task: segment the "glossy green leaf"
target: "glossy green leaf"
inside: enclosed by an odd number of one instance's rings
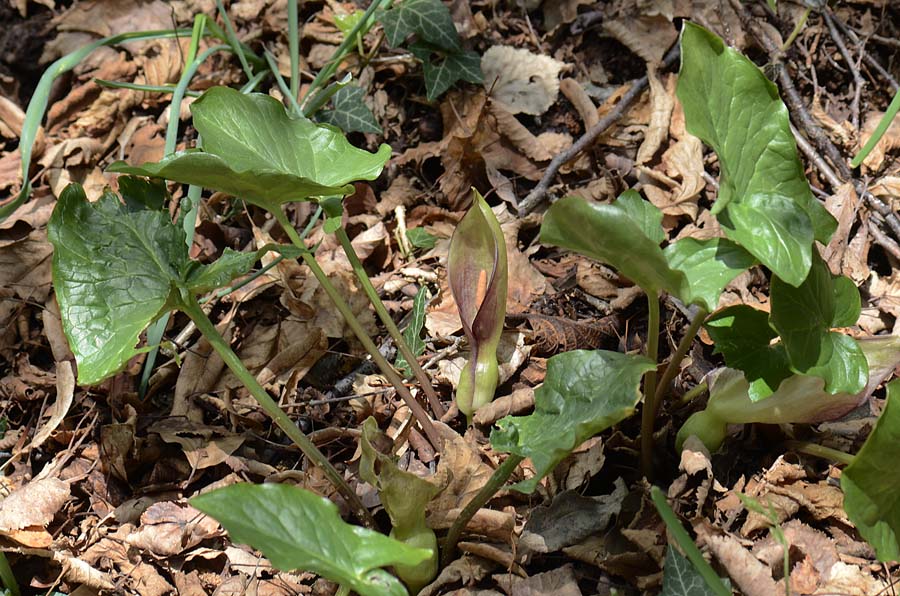
[[[708,377],[710,396],[705,409],[692,415],[679,430],[675,445],[679,450],[689,435],[697,435],[711,451],[717,450],[726,437],[728,425],[753,423],[776,424],[791,423],[808,424],[837,419],[851,411],[889,376],[900,363],[900,336],[889,335],[860,340],[859,344],[866,358],[869,372],[866,386],[859,394],[831,393],[824,390],[824,380],[814,376],[794,374],[782,380],[773,394],[764,400],[753,400],[750,394],[750,385],[742,372],[730,368],[717,370]]]
[[[665,239],[665,232],[662,226],[663,215],[659,208],[642,198],[639,193],[633,190],[626,190],[616,200],[614,205],[628,215],[633,222],[640,228],[644,236],[659,246]]]
[[[380,15],[380,20],[384,29],[386,39],[391,47],[398,47],[411,35],[416,34],[423,40],[444,50],[451,51],[460,48],[460,41],[454,24],[448,8],[441,0],[404,0]]]
[[[465,50],[460,50],[449,52],[437,50],[427,44],[417,43],[409,47],[410,51],[423,62],[423,72],[427,98],[434,101],[458,81],[463,80],[477,85],[483,82],[483,74],[481,70],[481,58],[477,53]]]
[[[611,204],[593,204],[580,197],[570,196],[561,199],[552,205],[545,215],[541,226],[540,239],[542,243],[554,245],[569,249],[615,267],[619,272],[647,291],[669,290],[680,296],[687,295],[687,279],[683,272],[672,270],[658,242],[648,236],[645,231],[650,227],[647,217],[635,218],[635,209],[633,205],[622,208],[617,201]],[[623,195],[628,206],[632,201],[630,191]]]
[[[321,111],[318,116],[320,121],[337,127],[347,133],[354,132],[382,134],[382,129],[378,124],[372,111],[364,102],[365,90],[355,85],[347,85],[338,90],[332,98],[332,109]]]
[[[80,186],[72,183],[62,192],[48,224],[48,236],[54,247],[53,264],[53,280],[64,330],[77,361],[79,383],[87,385],[94,384],[119,371],[136,352],[135,347],[143,329],[171,306],[175,280],[179,280],[189,261],[183,234],[171,221],[167,212],[160,210],[130,211],[112,192],[106,192],[94,203],[89,202]]]
[[[229,193],[269,210],[279,209],[281,203],[306,199],[312,196],[344,195],[353,192],[352,180],[373,180],[378,177],[390,155],[390,147],[383,144],[375,154],[353,147],[337,129],[301,118],[293,118],[276,99],[264,94],[244,94],[226,87],[213,87],[191,105],[194,125],[203,137],[203,150],[187,150],[165,158],[161,162],[132,166],[119,161],[111,165],[109,171],[164,178]]]
[[[461,374],[455,401],[460,410],[470,418],[477,409],[493,400],[499,377],[496,353],[503,328],[507,302],[508,272],[506,242],[499,223],[489,205],[477,191],[473,191],[474,197],[473,204],[455,230],[450,243],[448,258],[448,281],[460,315],[461,323],[471,351],[470,357]]]
[[[410,316],[409,322],[403,332],[403,336],[409,347],[416,356],[423,354],[425,350],[425,342],[421,337],[421,333],[424,326],[426,310],[429,299],[429,294],[427,289],[423,284],[418,291],[413,301],[413,306]],[[395,366],[406,378],[413,374],[409,364],[406,360],[402,353],[398,353],[395,362]]]
[[[713,148],[718,155],[720,170],[719,196],[713,208],[727,236],[740,244],[787,283],[797,286],[801,283],[810,267],[813,239],[826,243],[836,227],[836,222],[812,195],[790,130],[788,114],[776,88],[752,62],[735,50],[727,47],[716,35],[687,21],[681,34],[682,63],[677,92],[683,106],[688,130]]]
[[[716,309],[722,291],[726,285],[744,270],[755,264],[753,256],[736,244],[724,238],[716,238],[705,240],[698,240],[691,238],[683,238],[667,247],[663,252],[671,268],[683,272],[687,279],[686,294],[678,296],[685,302],[702,305],[708,312]]]
[[[777,337],[777,333],[769,326],[769,314],[746,305],[736,305],[717,312],[706,321],[705,326],[715,345],[714,353],[722,354],[728,366],[742,371],[749,382],[748,392],[751,400],[756,401],[770,396],[779,386],[782,381],[791,375],[790,365],[784,347],[780,344],[772,344],[772,340]]]
[[[655,363],[644,357],[600,350],[594,351],[576,350],[557,355],[549,359],[544,384],[535,391],[535,412],[528,416],[509,416],[498,421],[498,428],[491,433],[491,442],[494,449],[530,458],[534,464],[535,475],[530,479],[520,482],[511,488],[529,494],[545,476],[576,447],[589,438],[632,415],[640,397],[639,387],[642,376],[655,368]]]
[[[341,519],[335,504],[306,490],[282,484],[269,483],[260,485],[236,484],[194,497],[190,504],[219,521],[235,542],[245,543],[261,551],[274,567],[285,571],[298,570],[309,571],[346,586],[363,596],[404,596],[408,593],[398,580],[380,567],[401,563],[416,564],[430,557],[428,550],[412,548],[374,531],[348,524]]]
[[[887,401],[875,427],[850,465],[845,468],[841,476],[841,486],[844,493],[844,508],[848,516],[860,533],[874,548],[878,559],[885,562],[900,560],[900,478],[897,472],[898,449],[900,438],[900,378],[888,384]]]
[[[666,550],[662,591],[659,596],[716,596],[715,592],[709,587],[703,577],[694,567],[689,560],[674,547],[669,545]]]
[[[189,259],[183,229],[173,224],[166,210],[141,208],[142,205],[156,205],[157,190],[152,184],[121,178],[131,198],[126,206],[115,193],[107,191],[94,203],[90,203],[78,184],[69,185],[61,195],[48,224],[48,236],[54,246],[53,277],[64,330],[77,361],[79,382],[86,385],[97,383],[120,370],[138,352],[135,348],[140,334],[147,325],[180,301],[180,290],[198,292],[209,290],[247,272],[261,254],[227,251],[222,260],[211,265],[202,265]]]
[[[807,277],[797,288],[773,277],[770,287],[771,307],[770,323],[781,337],[792,368],[796,372],[818,376],[826,380],[826,389],[832,392],[857,393],[865,384],[868,374],[864,355],[853,339],[830,330],[836,322],[846,325],[854,314],[858,317],[860,300],[856,288],[846,282],[836,282],[840,278],[832,274],[816,250],[812,256],[812,264]],[[839,307],[838,300],[844,303]]]

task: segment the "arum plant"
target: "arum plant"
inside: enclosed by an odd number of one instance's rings
[[[132,166],[120,161],[111,165],[109,171],[162,178],[225,192],[265,209],[279,222],[290,239],[301,252],[301,257],[381,371],[411,410],[431,442],[439,449],[440,440],[427,414],[404,385],[403,381],[381,354],[362,325],[305,246],[283,208],[283,204],[294,201],[317,201],[326,212],[325,231],[336,233],[367,296],[424,390],[435,415],[442,415],[443,409],[429,380],[378,296],[341,225],[340,201],[318,199],[322,197],[340,197],[354,192],[350,181],[376,179],[390,155],[390,147],[382,145],[376,154],[354,148],[335,127],[316,124],[302,117],[292,117],[276,99],[260,94],[243,94],[227,87],[214,87],[191,105],[194,125],[203,137],[203,149],[190,149],[170,155],[159,162]]]
[[[456,397],[457,408],[466,415],[469,422],[476,411],[493,400],[499,378],[497,350],[505,319],[508,279],[507,254],[505,240],[498,221],[486,201],[477,191],[473,191],[474,197],[472,206],[454,232],[450,245],[447,268],[450,288],[456,302],[465,335],[469,343],[471,356],[461,372]]]
[[[164,187],[138,178],[122,177],[119,182],[121,197],[108,190],[94,203],[89,201],[80,185],[70,184],[61,195],[48,224],[48,237],[54,248],[52,269],[54,286],[65,333],[77,362],[79,383],[89,385],[96,384],[121,370],[131,358],[142,351],[136,348],[140,335],[149,324],[171,310],[181,310],[190,318],[227,365],[271,418],[314,464],[320,467],[361,520],[368,525],[375,525],[368,510],[327,459],[278,406],[236,355],[199,305],[197,295],[213,290],[246,273],[271,246],[249,254],[228,250],[213,264],[203,265],[189,258],[183,228],[174,224],[163,207],[166,196]],[[292,247],[277,247],[282,253],[295,257],[298,251]]]

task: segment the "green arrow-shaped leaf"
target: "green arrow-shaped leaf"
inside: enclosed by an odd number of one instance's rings
[[[247,272],[259,257],[258,253],[237,253],[229,250],[220,262],[205,266],[189,259],[183,229],[173,224],[166,210],[143,207],[156,205],[156,188],[143,182],[122,178],[130,200],[125,205],[114,193],[107,191],[94,203],[89,202],[82,188],[76,184],[69,185],[61,195],[48,224],[48,236],[54,247],[53,278],[64,330],[77,361],[79,383],[94,384],[120,370],[136,352],[135,348],[141,333],[147,325],[179,302],[179,289],[196,292],[211,289]]]
[[[357,180],[372,180],[378,177],[390,155],[390,147],[383,144],[375,154],[353,147],[336,128],[325,125],[318,125],[307,119],[291,117],[280,103],[269,95],[257,94],[246,95],[228,87],[214,87],[205,92],[191,107],[195,127],[203,137],[203,150],[187,150],[165,158],[161,162],[132,166],[119,161],[111,165],[108,171],[164,178],[232,194],[271,211],[278,209],[281,203],[306,199],[312,196],[344,195],[354,191],[350,182]]]
[[[713,209],[728,237],[739,243],[784,281],[795,286],[803,282],[810,267],[813,239],[826,243],[836,227],[836,222],[812,195],[794,144],[786,108],[780,99],[777,89],[753,63],[738,52],[725,46],[721,39],[699,26],[686,22],[682,34],[682,62],[677,91],[683,106],[688,130],[713,148],[718,155],[720,168],[720,191]]]
[[[896,561],[900,558],[900,476],[896,472],[900,434],[900,379],[888,383],[888,398],[881,416],[863,446],[850,465],[845,468],[841,476],[841,486],[844,493],[844,508],[848,516],[860,533],[873,547],[880,561]]]
[[[791,375],[791,371],[786,352],[780,343],[772,344],[772,340],[778,336],[770,326],[768,314],[764,312],[745,305],[736,305],[719,311],[707,320],[705,324],[708,333],[715,343],[715,353],[722,354],[728,366],[743,371],[749,384],[748,394],[753,402],[769,397],[776,391],[783,380]]]
[[[832,275],[823,259],[814,250],[808,277],[796,288],[776,278],[772,279],[770,288],[771,304],[770,324],[780,335],[792,368],[796,372],[818,376],[826,381],[826,390],[832,392],[857,393],[865,385],[868,374],[865,356],[855,341],[850,337],[829,330],[837,324],[855,324],[860,312],[859,293],[850,281],[839,281],[841,277]]]
[[[638,202],[645,203],[635,191],[626,191],[612,204],[595,204],[574,196],[564,197],[552,205],[545,215],[541,227],[540,242],[566,248],[613,266],[622,274],[647,291],[669,290],[679,296],[687,295],[687,279],[683,273],[670,268],[657,239],[662,232],[657,221],[654,227],[645,207],[637,207]],[[652,209],[656,208],[647,204]]]
[[[342,520],[334,503],[303,489],[281,484],[269,483],[261,485],[237,484],[194,497],[190,504],[219,521],[234,541],[248,544],[262,552],[276,568],[287,571],[306,570],[348,587],[363,596],[405,596],[407,592],[401,582],[380,567],[398,564],[415,565],[432,556],[428,550],[409,547],[377,532],[348,524]]]
[[[691,238],[684,238],[665,248],[664,254],[671,268],[683,272],[687,279],[686,294],[679,296],[684,302],[702,305],[708,312],[716,309],[722,291],[726,285],[744,270],[755,264],[753,256],[736,244],[724,238],[716,238],[705,240],[698,240]]]
[[[644,357],[600,350],[596,351],[577,350],[557,355],[548,360],[548,367],[544,384],[535,391],[535,410],[533,414],[521,417],[509,416],[498,422],[498,428],[490,435],[493,449],[531,458],[535,471],[535,476],[512,486],[516,490],[527,493],[534,490],[540,480],[576,447],[592,436],[630,416],[640,397],[639,386],[642,375],[655,368],[655,363]]]

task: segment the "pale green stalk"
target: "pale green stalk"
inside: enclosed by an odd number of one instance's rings
[[[694,567],[703,578],[712,592],[717,596],[731,596],[732,591],[728,589],[703,556],[667,502],[664,493],[654,485],[651,489],[651,498],[667,528],[667,532],[678,544]]]
[[[193,295],[182,296],[181,308],[195,324],[202,334],[228,367],[243,384],[263,409],[290,439],[296,444],[312,463],[321,469],[344,498],[355,514],[367,527],[376,528],[375,520],[356,494],[327,459],[268,394],[221,335],[206,315]]]
[[[19,587],[7,558],[4,552],[0,551],[0,580],[2,580],[3,584],[9,591],[12,596],[20,596],[21,593]]]
[[[788,441],[784,443],[786,447],[795,451],[816,457],[837,462],[838,464],[849,465],[854,462],[855,456],[842,451],[814,443],[805,441]]]
[[[290,74],[291,78],[290,87],[290,95],[293,99],[293,103],[297,101],[299,94],[299,38],[298,15],[298,0],[288,0],[288,30],[290,61]]]
[[[221,0],[216,0],[216,5],[224,23],[226,36],[229,43],[238,57],[245,74],[248,78],[252,78],[254,74],[252,69],[242,49],[242,45],[237,36],[234,28]]]
[[[443,567],[447,567],[453,560],[457,544],[463,530],[478,510],[482,507],[496,494],[522,461],[524,457],[511,453],[504,462],[497,468],[484,486],[465,507],[454,521],[445,539],[441,562]]]
[[[283,211],[279,209],[271,212],[297,247],[303,249],[302,258],[351,329],[375,363],[409,408],[434,448],[440,452],[442,440],[427,413],[411,394],[395,370],[385,359],[349,306],[327,277],[294,228]]]
[[[415,377],[425,393],[435,417],[440,418],[444,415],[445,411],[427,375],[419,364],[416,357],[385,307],[367,274],[344,228],[337,228],[336,234],[356,276],[379,317],[413,372]]]
[[[654,446],[653,435],[655,421],[657,372],[655,368],[646,374],[644,381],[644,405],[642,410],[641,431],[641,468],[645,477],[652,478],[653,450]],[[660,324],[659,295],[655,292],[649,290],[647,294],[649,315],[648,320],[647,357],[655,363],[658,363],[658,351]]]
[[[861,151],[855,156],[851,162],[851,167],[855,168],[859,166],[863,161],[875,147],[887,131],[900,109],[900,90],[894,96],[886,111],[880,120],[873,133]]]

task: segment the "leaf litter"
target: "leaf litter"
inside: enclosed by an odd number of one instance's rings
[[[801,14],[789,3],[778,3],[777,21],[761,8],[702,2],[545,2],[525,13],[516,7],[470,3],[467,38],[485,59],[483,88],[465,83],[429,103],[419,75],[396,51],[368,65],[359,77],[375,111],[338,124],[358,127],[352,142],[373,152],[384,141],[396,150],[388,173],[371,183],[373,207],[347,218],[354,244],[402,320],[423,284],[435,298],[426,311],[423,358],[446,401],[454,388],[453,374],[438,373],[466,354],[446,281],[448,238],[468,205],[471,187],[495,192],[511,268],[506,329],[529,325],[528,333],[505,333],[510,348],[497,399],[464,436],[451,429],[439,460],[410,426],[408,412],[367,367],[359,347],[305,270],[283,261],[261,281],[213,306],[217,321],[253,373],[311,436],[321,437],[333,462],[346,462],[346,475],[364,492],[353,457],[363,419],[370,414],[387,431],[404,468],[422,477],[434,471],[449,487],[428,507],[428,523],[446,529],[503,458],[486,444],[491,424],[506,414],[528,415],[552,353],[600,347],[630,353],[642,348],[644,325],[631,303],[640,294],[630,280],[581,257],[537,244],[539,220],[517,219],[511,213],[555,157],[613,109],[633,80],[649,75],[649,90],[553,181],[552,191],[606,202],[635,184],[662,212],[665,238],[707,238],[718,163],[686,129],[673,73],[659,66],[677,34],[674,17],[690,17],[743,51],[757,44],[740,11],[750,11],[786,36]],[[304,468],[204,342],[188,334],[152,377],[147,399],[137,398],[140,354],[119,375],[95,388],[76,387],[65,380],[73,359],[63,339],[51,286],[46,225],[56,199],[70,181],[83,183],[92,197],[114,180],[105,167],[120,157],[133,164],[161,159],[168,98],[161,93],[99,88],[92,77],[161,85],[178,81],[186,44],[166,40],[97,52],[76,68],[70,92],[55,101],[35,149],[35,197],[0,225],[0,396],[8,457],[0,507],[0,532],[22,587],[35,590],[116,590],[131,594],[332,593],[335,585],[311,574],[278,573],[263,557],[233,543],[215,522],[187,504],[187,497],[242,480],[286,480],[326,495],[332,492],[315,468]],[[893,567],[882,567],[844,512],[840,468],[782,445],[783,438],[808,439],[857,451],[885,402],[879,389],[839,424],[752,427],[714,455],[691,449],[671,464],[670,499],[718,567],[745,594],[777,594],[789,582],[793,594],[879,594],[898,578]],[[675,548],[666,548],[664,576],[660,571],[665,540],[634,468],[636,427],[627,420],[570,455],[530,499],[504,492],[470,522],[465,552],[422,593],[590,594],[639,593],[689,594],[669,586],[672,569],[691,582]],[[855,188],[834,186],[807,160],[807,173],[839,225],[824,257],[832,273],[844,273],[863,289],[863,333],[896,332],[900,300],[896,254],[882,216]],[[27,15],[55,18],[44,34],[44,63],[97,37],[142,28],[188,27],[195,12],[214,13],[213,2],[76,2],[72,7],[24,4]],[[847,158],[866,140],[892,95],[882,80],[870,72],[859,139],[847,134],[851,99],[839,84],[808,77],[800,92]],[[20,184],[17,143],[31,82],[6,75],[11,65],[0,61],[0,193],[13,193]],[[220,198],[203,209],[202,221],[250,231],[241,242],[209,235],[205,250],[252,249],[283,239],[254,205],[234,209]],[[878,62],[889,65],[896,48],[877,40],[897,35],[897,8],[877,2],[840,5],[834,16],[872,39],[865,49]],[[228,8],[239,35],[251,43],[260,36],[286,48],[286,12],[283,2],[244,0]],[[355,10],[353,3],[321,2],[304,7],[303,59],[313,67],[341,41],[332,10]],[[814,12],[787,60],[844,77],[823,19]],[[890,202],[897,193],[900,164],[893,127],[864,164],[873,197]],[[323,266],[372,332],[379,330],[342,254],[317,230]],[[394,233],[400,203],[410,224],[436,237],[435,247],[404,254]],[[241,80],[237,61],[217,58],[200,66],[194,89]],[[783,547],[770,537],[771,519],[746,509],[738,491],[772,508],[790,546],[790,577],[783,577]],[[739,277],[725,292],[752,293],[767,307],[768,288],[752,275]],[[367,407],[338,400],[334,387],[351,378]],[[686,369],[722,364],[706,345],[698,347]],[[667,403],[666,445],[687,413]],[[176,316],[168,335],[175,339],[189,324]],[[298,204],[289,215],[303,223],[311,212]],[[399,273],[412,266],[428,274],[427,279]],[[521,482],[542,471],[527,463]],[[666,304],[676,329],[679,305]],[[689,372],[675,386],[689,390]],[[609,314],[621,320],[615,325],[601,324]],[[191,127],[178,148],[190,147]],[[565,535],[548,537],[541,524]]]

